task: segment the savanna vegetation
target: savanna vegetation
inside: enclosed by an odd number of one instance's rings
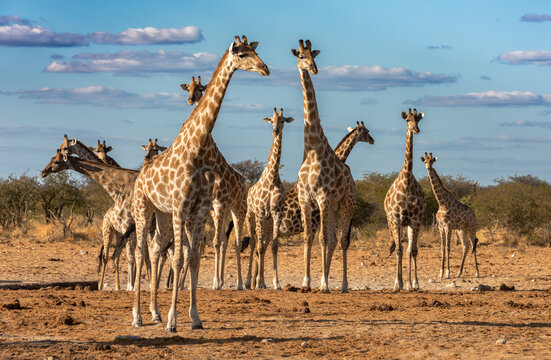
[[[0,180],[0,225],[3,237],[24,236],[51,241],[67,239],[89,239],[98,242],[101,236],[101,220],[104,213],[111,205],[112,200],[100,186],[91,180],[62,171],[42,179],[24,174],[18,177],[12,175]],[[441,176],[443,182],[462,202],[472,207],[476,214],[479,225],[479,236],[482,241],[509,246],[515,246],[520,244],[546,246],[551,245],[551,184],[531,175],[497,178],[491,186],[478,186],[475,181],[459,176]],[[357,200],[353,222],[356,241],[364,241],[381,245],[390,242],[383,205],[385,194],[396,177],[396,173],[385,174],[370,172],[364,174],[362,179],[356,180]],[[425,191],[427,206],[425,218],[425,229],[421,237],[421,242],[439,241],[434,221],[438,206],[429,182],[426,177],[418,180]],[[258,179],[265,165],[257,160],[248,160],[232,165],[245,176],[249,185]],[[290,188],[294,183],[285,182],[285,189]]]

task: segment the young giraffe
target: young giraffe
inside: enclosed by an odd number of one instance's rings
[[[403,167],[398,176],[388,191],[385,197],[384,206],[390,233],[395,243],[397,262],[397,274],[394,287],[395,290],[403,290],[402,271],[402,228],[408,227],[408,267],[409,275],[408,279],[409,289],[419,289],[417,273],[417,241],[426,206],[424,192],[416,180],[412,172],[413,162],[412,158],[413,154],[413,135],[419,133],[418,123],[423,117],[423,113],[417,113],[416,108],[412,113],[410,108],[407,114],[402,111],[402,118],[406,120],[407,128],[405,158]],[[412,285],[411,275],[412,259],[414,270],[414,279]]]
[[[184,122],[179,133],[171,146],[165,151],[144,164],[136,181],[132,211],[135,222],[139,250],[137,254],[137,279],[141,276],[142,258],[145,254],[147,227],[154,212],[158,226],[167,222],[167,214],[172,214],[172,220],[174,236],[174,256],[172,262],[175,285],[179,283],[180,272],[183,266],[184,259],[182,251],[185,247],[185,261],[189,265],[191,281],[190,298],[190,316],[192,320],[192,329],[203,328],[196,305],[196,292],[202,244],[202,234],[207,216],[211,207],[214,178],[212,167],[208,159],[210,135],[215,124],[227,88],[234,72],[239,69],[258,72],[262,75],[269,75],[269,70],[256,53],[257,42],[249,43],[244,35],[242,40],[236,37],[237,43],[232,43],[221,59],[203,98],[192,112],[188,120]],[[151,296],[150,309],[155,323],[161,320],[157,305],[157,282],[156,275],[159,256],[163,244],[158,242],[159,232],[156,232],[153,251],[151,257]],[[176,331],[176,313],[178,286],[173,286],[172,300],[169,312],[166,330],[171,333]],[[137,282],[133,310],[133,326],[142,326],[140,306],[140,282]]]
[[[106,142],[104,139],[103,144],[102,144],[98,138],[98,145],[94,148],[95,147],[90,147],[91,150],[95,152],[100,159],[105,163],[109,165],[115,166],[120,168],[121,167],[113,158],[106,154],[114,149],[113,148],[112,146],[106,146]]]
[[[103,239],[100,251],[98,270],[101,274],[99,287],[100,291],[103,287],[103,281],[107,264],[108,254],[108,247],[114,235],[117,239],[115,248],[117,249],[113,255],[113,259],[115,271],[115,290],[120,290],[119,265],[121,247],[119,245],[119,241],[123,233],[128,230],[126,224],[132,219],[117,219],[118,216],[126,216],[130,215],[130,211],[121,211],[117,206],[117,199],[113,198],[115,204],[108,209],[103,218],[102,227],[102,234]],[[105,156],[103,159],[93,151],[94,147],[89,147],[84,144],[75,138],[70,141],[66,135],[64,135],[64,140],[60,146],[61,154],[65,157],[72,154],[76,154],[81,159],[91,161],[97,163],[107,164]],[[135,262],[135,248],[136,246],[135,235],[131,235],[128,240],[124,242],[126,245],[126,253],[128,264],[128,268],[127,291],[132,291],[134,288]],[[132,188],[128,190],[133,192],[134,182],[128,184]],[[120,202],[119,205],[124,204],[131,205],[128,202]],[[98,140],[98,147],[101,145]],[[102,148],[106,149],[105,144]],[[117,163],[115,166],[120,168]]]
[[[241,262],[240,253],[242,238],[241,233],[247,211],[247,189],[245,184],[245,180],[226,160],[218,148],[210,134],[207,143],[209,153],[207,156],[215,176],[215,183],[213,191],[213,201],[211,215],[213,219],[215,231],[213,242],[215,253],[215,269],[213,281],[213,289],[221,289],[224,284],[224,279],[225,257],[230,229],[223,233],[223,227],[226,220],[228,211],[232,213],[233,222],[231,226],[235,225],[235,248],[237,267],[237,290],[243,290],[243,284],[241,270]],[[201,85],[201,79],[199,75],[197,83],[193,76],[190,85],[184,84],[179,85],[185,90],[189,92],[188,104],[193,105],[201,99],[204,91],[208,85]]]
[[[322,128],[316,101],[315,92],[309,73],[317,74],[318,70],[314,58],[319,54],[318,50],[313,51],[309,40],[306,41],[306,47],[301,39],[299,45],[299,50],[292,49],[292,53],[298,58],[297,65],[300,75],[304,99],[304,159],[298,175],[297,185],[304,230],[304,240],[307,251],[305,251],[305,274],[303,286],[310,288],[309,249],[313,241],[314,235],[312,229],[312,212],[316,205],[320,212],[320,237],[323,273],[320,288],[323,292],[329,292],[328,279],[332,256],[337,243],[336,230],[337,212],[340,213],[341,247],[343,251],[343,276],[341,292],[348,292],[347,269],[347,251],[349,244],[349,238],[346,234],[350,233],[352,215],[355,204],[355,184],[348,166],[343,163],[336,155],[325,136]]]
[[[283,116],[283,108],[279,112],[274,108],[272,118],[263,118],[267,123],[271,123],[273,128],[273,139],[271,148],[266,167],[263,171],[260,178],[249,190],[247,198],[247,223],[251,240],[251,249],[258,240],[256,255],[258,274],[251,285],[257,289],[266,288],[264,277],[264,258],[267,247],[271,241],[277,242],[279,228],[283,213],[284,197],[284,190],[279,175],[279,169],[281,156],[282,138],[282,134],[285,123],[291,123],[295,118]],[[273,284],[275,289],[281,289],[276,271],[274,274]],[[267,231],[267,225],[270,221],[272,225],[272,229],[271,233]],[[277,258],[273,258],[276,262],[273,265],[275,270],[277,270]]]
[[[479,275],[476,251],[478,240],[476,236],[477,222],[476,217],[472,209],[468,206],[462,203],[445,187],[433,166],[438,157],[425,153],[425,156],[420,158],[424,163],[429,175],[430,182],[439,207],[436,217],[440,232],[441,238],[441,268],[439,278],[449,278],[450,270],[450,243],[453,230],[458,230],[459,236],[461,240],[463,250],[461,264],[457,277],[460,277],[463,271],[464,263],[471,244],[472,244],[475,266],[475,273],[477,278]],[[444,275],[444,268],[447,260],[447,267]],[[468,235],[470,242],[465,240]]]
[[[103,236],[104,249],[103,266],[99,283],[99,289],[103,289],[103,284],[109,247],[114,237],[119,237],[128,231],[133,226],[133,222],[130,212],[130,208],[133,190],[138,171],[119,168],[94,161],[82,160],[72,156],[67,156],[63,154],[61,149],[58,149],[55,155],[41,173],[42,178],[50,174],[65,170],[74,170],[98,182],[107,192],[115,202],[113,206],[108,210],[104,217],[102,230]],[[132,275],[130,265],[129,266],[129,286],[131,286]],[[118,282],[118,270],[117,272],[117,284]]]
[[[285,192],[284,206],[283,215],[279,231],[280,236],[290,236],[302,233],[303,231],[297,185],[295,184],[289,191]],[[354,147],[359,142],[365,142],[370,144],[374,144],[374,140],[365,126],[363,122],[358,122],[355,128],[349,127],[347,133],[334,150],[336,155],[342,162],[346,162],[348,156]],[[252,261],[255,243],[251,243],[252,247],[247,278],[245,285],[250,287],[251,277],[256,277],[257,269],[255,267],[251,275]],[[319,226],[320,216],[317,208],[312,210],[312,232],[316,234]],[[272,247],[273,264],[277,265],[278,241],[273,241]],[[244,236],[244,244],[250,243],[249,238]],[[274,273],[277,274],[277,267],[274,267]],[[311,248],[305,248],[305,251],[311,251]]]

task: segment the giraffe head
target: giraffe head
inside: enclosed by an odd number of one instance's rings
[[[293,49],[291,51],[293,55],[297,57],[298,61],[297,65],[299,69],[309,71],[314,75],[318,73],[318,69],[314,59],[320,52],[319,50],[312,50],[312,48],[310,40],[306,40],[306,46],[301,38],[299,41],[299,50]]]
[[[402,118],[407,121],[407,127],[408,131],[410,131],[415,134],[418,134],[420,130],[419,129],[418,124],[421,119],[423,119],[424,115],[424,113],[420,112],[419,114],[415,108],[412,113],[411,109],[410,107],[407,114],[404,112],[401,113]]]
[[[241,40],[238,35],[235,38],[237,43],[234,42],[230,45],[229,52],[232,57],[231,59],[233,68],[251,72],[257,72],[261,75],[266,76],[270,74],[270,72],[268,68],[255,52],[258,42],[253,42],[249,43],[245,35],[243,35]]]
[[[101,160],[104,161],[107,159],[107,153],[113,150],[113,146],[108,146],[106,145],[106,141],[104,140],[102,144],[98,138],[98,143],[96,147],[90,147],[90,149],[94,151]]]
[[[167,147],[161,146],[157,144],[157,139],[155,139],[153,143],[150,138],[148,144],[149,145],[142,145],[141,148],[145,150],[146,154],[144,160],[149,160],[158,154],[158,153],[167,149]]]
[[[425,152],[425,156],[422,156],[421,159],[425,164],[426,169],[429,170],[431,169],[434,162],[436,162],[437,158],[436,156],[433,157],[432,153],[428,154]]]
[[[280,109],[280,112],[278,113],[276,108],[274,108],[273,112],[273,116],[270,118],[264,118],[264,121],[273,125],[273,135],[277,135],[281,132],[283,128],[285,123],[289,123],[293,121],[295,119],[291,117],[284,117],[283,114],[283,109]]]
[[[65,133],[64,138],[64,140],[60,146],[60,150],[62,155],[65,157],[73,153],[72,148],[77,144],[77,140],[76,138],[69,140],[67,135]]]
[[[50,161],[42,171],[41,174],[42,179],[52,173],[56,173],[60,171],[65,170],[70,168],[69,163],[67,160],[67,155],[63,155],[61,149],[57,149],[56,155],[52,157]]]
[[[196,82],[194,77],[192,77],[190,84],[181,84],[180,86],[183,90],[188,92],[189,93],[188,104],[192,105],[199,101],[202,97],[203,93],[206,89],[208,85],[209,84],[203,85],[201,83],[201,78],[202,77],[198,76],[198,80]]]
[[[369,131],[365,126],[363,120],[361,123],[357,121],[357,125],[356,128],[349,127],[347,131],[351,132],[355,130],[357,131],[355,135],[356,136],[358,141],[370,143],[368,144],[374,144],[374,140],[371,136]]]

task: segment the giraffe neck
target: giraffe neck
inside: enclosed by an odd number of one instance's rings
[[[348,133],[341,141],[337,146],[334,151],[337,156],[343,163],[346,162],[347,158],[358,141],[358,137],[357,135],[358,129],[356,128]]]
[[[324,144],[328,146],[328,142],[324,134],[319,116],[317,104],[314,87],[308,70],[299,69],[301,80],[304,99],[304,123],[305,127],[304,132],[304,156],[306,157],[307,152],[311,150],[321,151],[325,148]]]
[[[413,133],[409,130],[407,130],[406,139],[406,145],[404,163],[401,173],[408,178],[408,179],[412,177],[413,157]]]
[[[452,202],[454,198],[453,196],[445,187],[434,168],[431,167],[428,171],[429,175],[430,182],[437,201],[440,207],[448,207]]]
[[[279,170],[281,154],[282,138],[282,130],[278,134],[274,135],[270,153],[266,167],[263,172],[262,177],[267,180],[271,182],[277,177],[279,177]]]
[[[232,76],[236,69],[233,67],[232,60],[233,55],[227,50],[219,62],[217,68],[214,72],[211,80],[202,98],[192,112],[188,120],[182,126],[180,133],[180,142],[190,139],[197,146],[203,145],[212,132],[214,126],[224,97]],[[191,131],[193,136],[188,136]]]
[[[76,154],[80,159],[86,160],[94,162],[101,162],[103,161],[96,153],[81,142],[78,139],[75,145],[71,146],[72,152]]]
[[[98,182],[108,193],[112,199],[116,201],[124,194],[132,194],[135,180],[140,172],[133,170],[119,168],[92,161],[80,160],[69,156],[67,160],[70,164],[70,168]]]

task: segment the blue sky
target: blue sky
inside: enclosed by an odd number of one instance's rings
[[[138,147],[150,138],[159,138],[159,144],[169,146],[192,110],[178,85],[199,74],[206,84],[219,59],[236,35],[246,34],[250,41],[259,41],[257,52],[272,71],[269,78],[237,71],[233,77],[212,135],[229,163],[254,158],[265,162],[272,139],[271,128],[261,120],[271,114],[274,106],[298,120],[303,119],[302,98],[296,62],[290,51],[300,38],[311,40],[314,48],[322,51],[316,60],[320,73],[313,77],[324,131],[334,146],[357,121],[364,121],[375,140],[375,145],[359,144],[347,161],[357,179],[370,170],[385,173],[401,169],[405,143],[405,125],[399,113],[415,106],[426,114],[414,141],[416,177],[427,175],[419,156],[430,151],[440,158],[434,167],[442,174],[461,175],[488,185],[493,179],[513,175],[532,174],[551,182],[551,90],[548,85],[551,73],[551,3],[547,1],[285,1],[119,1],[49,1],[0,0],[0,178],[23,173],[37,175],[59,146],[65,133],[91,145],[103,138],[115,148],[110,154],[122,165],[134,169],[142,163],[144,152]],[[294,182],[302,159],[302,121],[295,121],[284,129],[281,177]]]

